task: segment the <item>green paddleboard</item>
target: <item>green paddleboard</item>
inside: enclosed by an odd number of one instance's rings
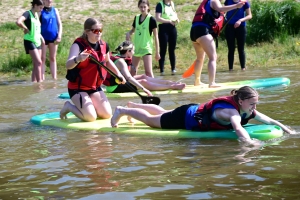
[[[120,133],[151,136],[165,137],[184,138],[210,138],[233,139],[237,139],[236,133],[232,130],[204,131],[206,132],[183,130],[172,130],[160,129],[152,128],[138,121],[133,124],[128,122],[126,117],[122,117],[120,120],[119,127],[117,128],[112,128],[110,124],[110,119],[100,119],[93,122],[84,122],[79,119],[69,112],[68,119],[62,121],[59,117],[59,112],[54,112],[33,116],[30,121],[34,124],[46,126],[52,126],[61,128],[83,130],[96,130],[100,132],[106,132]],[[255,138],[261,140],[266,140],[283,136],[283,130],[279,126],[271,125],[261,125],[249,124],[245,126],[245,127],[251,138]]]

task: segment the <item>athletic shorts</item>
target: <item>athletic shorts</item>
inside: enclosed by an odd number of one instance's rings
[[[79,92],[85,92],[89,95],[94,93],[97,92],[102,91],[102,89],[103,88],[99,87],[95,90],[80,90],[74,89],[76,90],[72,89],[69,89],[68,87],[68,91],[70,98],[70,99],[76,94]]]
[[[45,45],[48,45],[49,43],[53,43],[57,40],[45,40]]]
[[[185,123],[186,113],[189,107],[196,104],[189,104],[187,105],[183,105],[169,112],[162,114],[161,117],[160,122],[162,130],[163,129],[186,129]]]
[[[37,46],[32,42],[28,40],[24,40],[24,47],[27,55],[28,53],[29,55],[29,50],[40,49],[41,49],[41,44],[39,47],[35,47]]]
[[[193,42],[197,42],[195,41],[200,37],[210,34],[210,29],[208,27],[200,25],[196,26],[193,26],[190,31],[190,38]]]
[[[129,87],[124,84],[119,84],[117,87],[112,93],[119,93],[134,92],[130,89],[129,88]],[[137,90],[137,87],[130,83],[129,83],[133,89]]]

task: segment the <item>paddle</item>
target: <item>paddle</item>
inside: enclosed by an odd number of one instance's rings
[[[183,78],[187,78],[193,75],[194,71],[195,63],[197,61],[194,61],[190,66],[182,75]],[[233,18],[240,8],[237,8],[230,18],[228,19],[221,29],[220,32],[221,33],[222,31],[227,25],[232,18]]]
[[[191,76],[192,74],[193,76],[194,70],[196,59],[190,66],[182,75],[183,78],[187,78]]]
[[[154,104],[159,105],[160,103],[160,99],[159,97],[149,96],[145,96],[141,95],[138,91],[129,84],[129,82],[126,82],[125,85],[127,87],[132,91],[136,93],[141,99],[144,104]],[[112,71],[102,63],[97,60],[94,56],[90,55],[89,54],[89,58],[102,67],[110,73],[110,74],[121,82],[123,81],[121,77],[119,77]]]

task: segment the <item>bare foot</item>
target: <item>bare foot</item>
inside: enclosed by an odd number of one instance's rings
[[[127,107],[130,108],[134,108],[136,106],[134,106],[136,103],[130,101],[127,103]]]
[[[177,90],[181,90],[185,88],[186,84],[185,83],[181,83],[179,84],[174,84],[169,87],[172,89]]]
[[[127,116],[127,119],[129,122],[134,124],[136,122],[131,118],[133,117]]]
[[[68,101],[67,100],[64,104],[64,105],[60,112],[60,118],[63,119],[67,119],[67,116],[66,116],[70,111],[69,112],[69,107],[71,103]]]
[[[211,84],[210,83],[209,88],[214,88],[223,87],[221,85],[217,84],[215,82]]]
[[[246,71],[246,68],[242,68],[242,71]]]
[[[194,86],[198,86],[206,84],[204,83],[199,80],[195,80],[194,85]]]
[[[111,126],[114,127],[118,127],[118,122],[122,116],[122,111],[123,107],[121,106],[117,106],[113,115],[111,119]]]

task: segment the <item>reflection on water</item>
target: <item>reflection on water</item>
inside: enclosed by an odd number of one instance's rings
[[[0,199],[222,199],[238,199],[246,196],[250,199],[298,199],[299,177],[300,135],[286,136],[279,139],[266,141],[263,147],[256,148],[240,145],[238,141],[232,140],[174,139],[170,138],[142,137],[109,133],[99,133],[95,131],[78,131],[47,127],[36,126],[29,123],[29,119],[34,115],[47,112],[59,111],[64,101],[57,98],[59,94],[66,91],[66,82],[62,77],[57,81],[46,81],[42,83],[32,83],[25,80],[0,80],[0,96],[1,100],[0,109]],[[291,86],[284,88],[275,88],[260,90],[260,102],[257,109],[290,126],[299,132],[299,83],[296,69],[286,67],[281,69],[271,69],[249,70],[243,73],[238,71],[232,73],[224,72],[217,75],[218,82],[235,81],[243,79],[249,79],[282,76],[291,78]],[[189,95],[182,98],[175,95],[171,96],[161,96],[162,106],[166,108],[173,108],[179,105],[192,102],[203,102],[215,96],[227,95],[230,91],[220,91],[213,94]],[[118,105],[125,105],[128,100],[140,102],[140,99],[110,99],[113,108]],[[173,80],[179,80],[179,76],[170,76]],[[191,84],[193,79],[187,79],[187,83]]]

